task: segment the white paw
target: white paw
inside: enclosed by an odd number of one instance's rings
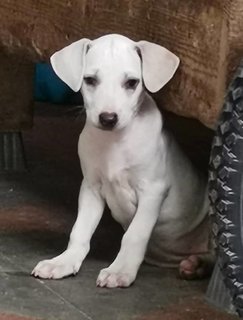
[[[121,287],[128,287],[134,282],[136,275],[130,274],[132,273],[115,272],[108,268],[106,268],[101,270],[98,277],[96,282],[97,286],[102,287],[112,288]]]
[[[75,258],[70,257],[64,255],[60,255],[60,256],[53,258],[53,259],[40,261],[33,270],[31,274],[36,277],[42,278],[45,279],[58,279],[74,274],[74,275],[79,271],[81,264],[81,262]]]

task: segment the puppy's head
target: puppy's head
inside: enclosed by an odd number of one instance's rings
[[[51,63],[56,74],[73,90],[82,92],[87,115],[87,120],[97,127],[108,130],[125,128],[130,122],[135,115],[143,99],[144,86],[151,92],[155,92],[159,90],[171,79],[179,64],[179,59],[172,53],[163,47],[146,41],[135,42],[121,35],[107,35],[93,41],[86,39],[82,39],[53,54],[51,58]]]

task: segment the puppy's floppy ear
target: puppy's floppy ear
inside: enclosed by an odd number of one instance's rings
[[[55,52],[50,58],[52,67],[59,78],[65,82],[72,90],[76,92],[80,90],[83,79],[83,75],[85,62],[85,56],[87,51],[88,45],[92,42],[88,39],[84,38],[69,45],[69,46],[65,47],[59,51]]]
[[[146,41],[140,41],[136,43],[137,51],[141,54],[142,64],[142,72],[144,83],[146,87],[149,91],[153,93],[159,91],[173,76],[175,72],[178,67],[180,61],[178,57],[174,54],[165,48],[159,45]]]

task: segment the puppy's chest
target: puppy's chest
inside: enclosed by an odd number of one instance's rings
[[[124,188],[124,186],[129,185],[135,178],[136,167],[135,163],[134,156],[129,150],[114,147],[107,150],[100,150],[99,154],[87,156],[85,160],[86,164],[86,168],[88,169],[88,173],[92,180],[94,180],[102,185],[108,185],[113,188],[117,189]]]
[[[99,184],[101,193],[105,199],[111,211],[114,218],[126,228],[135,214],[138,202],[136,192],[136,187],[138,182],[138,178],[136,173],[136,169],[131,161],[129,161],[129,153],[125,154],[118,151],[116,154],[108,155],[101,154],[99,160],[93,168],[90,173],[94,182]]]
[[[126,229],[130,223],[136,212],[138,202],[137,197],[135,184],[132,178],[129,173],[129,170],[124,169],[109,176],[103,175],[101,177],[101,192],[107,203],[109,207],[114,218]]]
[[[131,165],[125,158],[118,158],[116,157],[111,159],[107,159],[103,164],[102,168],[100,167],[97,171],[97,179],[99,179],[101,186],[101,190],[105,198],[106,198],[112,195],[113,197],[118,198],[124,197],[131,198],[131,195],[135,192],[137,181],[137,179],[134,168]]]

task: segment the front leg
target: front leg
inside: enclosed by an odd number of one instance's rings
[[[166,196],[168,190],[165,185],[157,184],[151,184],[139,194],[138,207],[137,211],[129,227],[123,237],[120,250],[114,262],[107,268],[101,270],[97,280],[97,286],[113,288],[116,287],[128,287],[134,282],[139,268],[143,260],[149,239],[160,213],[162,203]]]
[[[82,263],[90,249],[90,240],[102,216],[104,208],[104,200],[101,196],[98,189],[92,188],[88,185],[86,181],[84,180],[81,186],[79,197],[79,207],[77,219],[73,227],[67,249],[60,255],[51,259],[39,262],[32,272],[32,275],[42,278],[46,278],[59,279],[78,272]]]

